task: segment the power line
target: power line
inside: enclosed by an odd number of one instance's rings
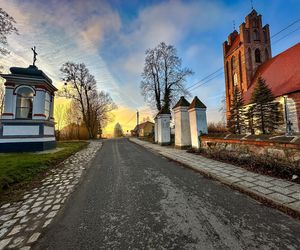
[[[222,75],[223,73],[224,75],[224,71],[221,72],[213,77],[213,78],[208,79],[207,81],[203,82],[199,85],[192,88],[191,90],[194,90],[206,84],[216,78]]]
[[[205,82],[201,83],[204,80],[208,78],[213,75],[219,71],[223,69],[223,67],[220,67],[219,69],[208,75],[199,81],[188,87],[187,86],[187,90],[193,90],[201,86],[202,86],[208,82],[214,79],[218,76],[221,75],[219,74],[216,76]],[[270,40],[289,28],[291,27],[300,21],[300,19],[298,19],[296,20],[279,31],[270,37],[267,41],[269,42]],[[273,44],[277,44],[276,43],[290,35],[300,29],[300,27],[295,30],[289,33],[283,37],[273,43]],[[246,57],[248,55],[248,51],[247,50],[244,54],[244,58],[243,63],[245,63]],[[201,84],[198,86],[196,85]],[[222,74],[223,73],[225,72],[220,73]]]
[[[290,27],[299,22],[300,20],[300,19],[297,19],[297,20],[293,22],[278,32],[271,36],[272,39],[274,37],[286,30]]]
[[[215,71],[207,76],[203,78],[197,82],[192,85],[188,87],[187,86],[187,90],[192,88],[196,85],[200,83],[205,80],[219,71],[223,69],[223,67],[221,67]]]
[[[299,30],[300,30],[300,27],[298,27],[298,28],[287,34],[274,42],[272,43],[275,44],[278,42],[282,40],[288,36],[289,36]]]

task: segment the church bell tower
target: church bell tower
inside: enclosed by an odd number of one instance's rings
[[[247,91],[258,67],[272,57],[271,49],[269,25],[262,26],[262,16],[260,15],[253,9],[250,14],[245,17],[245,21],[239,27],[239,32],[235,30],[228,36],[228,40],[223,43],[224,69],[225,74],[226,106],[227,113],[226,111],[227,119],[229,116],[229,112],[233,94],[233,90],[235,86],[243,93]]]

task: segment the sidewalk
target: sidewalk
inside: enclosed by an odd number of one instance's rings
[[[168,147],[164,147],[134,138],[130,138],[131,141],[144,147],[160,154],[165,157],[178,162],[214,179],[250,195],[257,199],[262,200],[286,212],[300,215],[300,185],[295,183],[272,177],[267,176],[252,172],[242,168],[229,164],[206,158],[199,155],[192,154],[185,151]]]

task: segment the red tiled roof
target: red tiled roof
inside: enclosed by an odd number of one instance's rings
[[[240,33],[235,39],[232,44],[230,48],[227,53],[227,55],[231,54],[235,49],[239,47],[240,41]]]
[[[258,78],[260,76],[264,79],[272,91],[273,95],[276,97],[282,96],[282,95],[298,91],[300,91],[300,42],[275,57],[272,58],[261,65],[257,70],[253,78],[248,91],[244,93],[244,100],[247,105],[249,103]]]

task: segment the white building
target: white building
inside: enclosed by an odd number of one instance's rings
[[[44,72],[33,65],[31,65],[27,68],[13,67],[10,70],[11,74],[0,74],[6,81],[5,84],[5,90],[4,111],[2,114],[0,121],[0,152],[14,152],[37,151],[54,148],[56,144],[55,136],[53,112],[54,98],[54,93],[57,89],[53,86],[52,81]]]
[[[175,147],[180,148],[187,148],[191,146],[191,141],[190,124],[188,108],[189,108],[190,104],[182,95],[180,99],[173,108],[175,125]]]

